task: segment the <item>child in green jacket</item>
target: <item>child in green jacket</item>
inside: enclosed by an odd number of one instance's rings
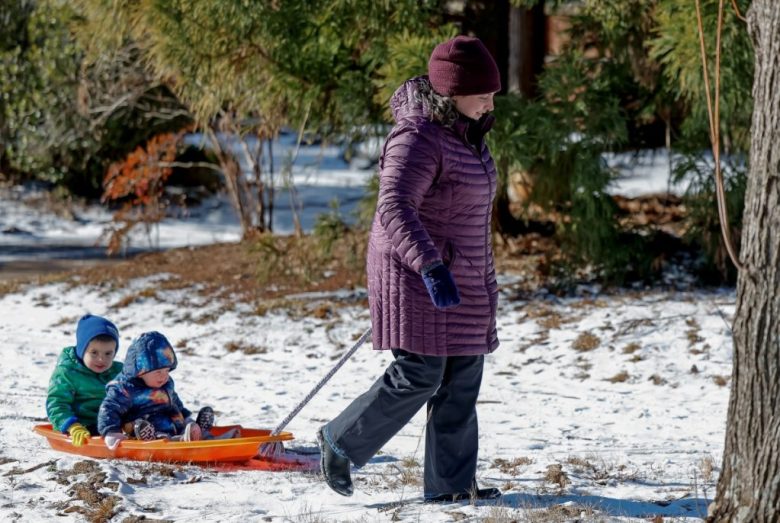
[[[46,406],[47,415],[55,430],[69,434],[73,445],[80,446],[86,443],[92,434],[97,434],[97,416],[100,405],[106,395],[105,385],[118,375],[122,369],[122,363],[114,361],[118,348],[119,339],[117,327],[111,322],[103,317],[87,314],[79,320],[76,331],[76,345],[64,348],[49,382]]]

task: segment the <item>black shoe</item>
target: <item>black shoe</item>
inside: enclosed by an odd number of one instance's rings
[[[151,441],[157,439],[155,428],[151,423],[144,419],[137,419],[134,423],[134,432],[136,439],[143,441]]]
[[[502,495],[501,491],[497,488],[482,488],[471,492],[465,492],[442,494],[429,497],[425,497],[424,502],[429,503],[445,503],[462,501],[481,500],[492,500],[500,498]]]
[[[211,407],[207,406],[200,409],[196,418],[195,423],[200,427],[202,431],[206,432],[210,430],[214,423],[215,419],[214,411]]]
[[[350,475],[350,464],[349,460],[338,455],[327,442],[323,434],[322,429],[320,429],[317,434],[321,454],[320,463],[322,472],[328,485],[336,492],[344,496],[351,496],[353,493],[353,487]]]

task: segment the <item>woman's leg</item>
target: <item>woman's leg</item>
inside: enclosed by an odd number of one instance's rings
[[[478,425],[476,409],[476,403],[481,384],[484,360],[484,356],[456,356],[447,358],[441,385],[428,403],[428,421],[426,431],[426,438],[424,476],[424,493],[426,498],[432,498],[442,494],[467,493],[476,487],[475,476],[478,451]]]
[[[436,391],[442,380],[446,358],[430,356],[423,356],[400,350],[394,350],[395,361],[389,365],[383,376],[378,379],[369,390],[357,398],[339,415],[323,427],[323,437],[338,455],[347,458],[356,466],[361,467],[414,416]]]

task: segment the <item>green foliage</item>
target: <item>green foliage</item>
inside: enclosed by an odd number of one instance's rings
[[[250,5],[242,0],[213,0],[194,3],[182,0],[162,0],[154,2],[128,2],[109,5],[102,0],[79,0],[91,22],[94,43],[103,44],[122,32],[141,44],[158,76],[167,80],[181,98],[203,123],[226,108],[240,115],[256,114],[276,128],[283,123],[300,122],[307,116],[309,126],[334,129],[377,120],[381,110],[373,101],[373,81],[377,70],[386,60],[388,38],[404,30],[419,34],[425,32],[437,2],[410,0],[385,1],[361,0],[287,0],[283,2],[255,2]]]
[[[65,7],[48,14],[35,8],[32,3],[19,1],[11,4],[5,19],[2,46],[0,50],[0,108],[2,112],[0,131],[2,137],[4,164],[11,166],[15,171],[34,172],[42,179],[55,182],[67,177],[71,169],[85,169],[84,160],[80,156],[82,134],[87,124],[72,105],[76,94],[79,50],[69,38],[66,23],[74,14]],[[58,136],[66,137],[58,144]]]
[[[334,244],[348,232],[349,228],[341,215],[338,200],[335,199],[330,202],[330,212],[319,215],[316,220],[313,231],[313,236],[317,239],[319,247],[325,256],[331,256]]]
[[[4,29],[0,43],[0,65],[4,73],[0,78],[0,165],[4,169],[61,186],[82,195],[99,196],[102,177],[108,164],[157,132],[180,127],[187,119],[176,102],[163,87],[150,84],[132,48],[123,47],[91,64],[84,63],[84,47],[73,37],[72,29],[79,26],[83,18],[68,3],[52,0],[33,3],[20,0],[11,3],[3,18]]]
[[[513,95],[496,97],[496,125],[488,136],[489,145],[496,160],[499,173],[499,191],[504,192],[509,172],[522,171],[530,174],[534,185],[532,199],[548,210],[562,212],[567,217],[559,226],[562,240],[572,259],[580,263],[592,263],[609,277],[617,276],[620,269],[624,269],[630,254],[619,237],[615,216],[615,204],[606,192],[613,175],[601,161],[601,153],[619,146],[626,140],[626,125],[615,83],[620,76],[603,72],[610,65],[587,59],[580,53],[570,53],[563,56],[541,76],[539,85],[544,97],[537,100],[529,100]]]
[[[351,275],[363,275],[365,268],[367,237],[363,232],[355,233],[346,228],[342,228],[343,222],[326,220],[328,224],[323,224],[318,233],[300,236],[281,236],[270,234],[259,234],[247,242],[251,252],[259,254],[261,261],[256,268],[256,276],[259,282],[266,284],[271,283],[283,287],[318,286],[336,273],[345,271]]]
[[[256,277],[260,283],[267,284],[281,280],[289,280],[298,285],[309,285],[321,279],[322,265],[323,261],[318,250],[311,248],[311,241],[306,237],[292,237],[284,240],[271,234],[261,234],[254,239],[249,248],[250,252],[259,254],[262,263],[257,264]]]
[[[683,125],[680,145],[686,150],[709,148],[709,132],[699,34],[697,28],[696,11],[690,2],[682,0],[658,0],[655,22],[654,37],[648,43],[651,56],[663,65],[663,74],[673,88],[672,94],[681,99],[691,109]],[[720,85],[720,133],[725,154],[740,154],[749,150],[750,128],[752,109],[753,50],[745,23],[737,17],[733,9],[727,4],[724,15],[721,44]],[[714,0],[702,0],[702,15],[711,88],[714,92],[716,34],[718,2]],[[746,11],[750,1],[737,1],[742,13]]]
[[[650,265],[642,257],[642,243],[653,236],[629,236],[616,225],[614,204],[605,191],[612,177],[601,160],[601,153],[626,148],[657,147],[666,132],[672,138],[672,147],[685,155],[676,165],[676,171],[694,177],[686,202],[690,210],[689,239],[699,244],[708,255],[704,270],[726,274],[724,249],[719,234],[712,169],[701,161],[702,151],[710,148],[695,5],[685,0],[624,1],[588,0],[579,3],[545,2],[550,10],[565,5],[570,21],[569,41],[562,54],[547,65],[539,80],[541,98],[529,102],[509,96],[496,99],[497,125],[489,137],[503,185],[509,172],[520,171],[530,174],[534,183],[532,198],[547,208],[564,212],[566,219],[558,227],[572,260],[590,263],[616,276],[629,265],[640,273]],[[723,31],[721,74],[721,134],[726,161],[747,156],[751,114],[752,50],[744,23],[739,21],[728,4]],[[738,232],[741,215],[745,169],[732,166],[726,184],[731,227]],[[714,54],[717,1],[703,0],[703,12],[710,71],[714,75]],[[532,0],[515,0],[511,4],[526,8],[538,3]],[[744,14],[750,1],[741,0],[736,3]]]
[[[364,230],[368,230],[372,223],[376,209],[380,185],[378,173],[368,179],[365,188],[365,196],[360,201],[355,212],[355,216],[357,224],[357,229]]]
[[[413,34],[406,28],[401,32],[390,37],[387,43],[387,53],[385,61],[377,70],[377,78],[374,82],[376,87],[375,102],[385,109],[384,115],[386,120],[392,120],[388,103],[395,90],[408,79],[422,75],[427,74],[427,63],[433,49],[436,45],[457,35],[457,28],[450,24],[446,24],[421,34]]]
[[[711,155],[691,154],[680,156],[674,167],[674,181],[688,180],[690,182],[685,197],[689,226],[685,236],[689,243],[700,246],[704,254],[698,262],[698,271],[706,282],[716,283],[725,281],[733,284],[736,280],[737,272],[730,260],[723,241],[719,217],[716,206],[716,187],[713,172],[714,168]],[[729,222],[729,227],[738,252],[747,183],[747,165],[740,158],[726,157],[723,168],[725,199]]]
[[[87,19],[80,33],[94,56],[124,40],[136,42],[157,78],[171,88],[212,138],[220,132],[243,138],[254,136],[258,141],[273,138],[284,124],[328,138],[379,122],[383,106],[375,102],[374,92],[380,66],[386,62],[389,38],[405,30],[410,35],[427,33],[436,20],[434,9],[439,6],[439,0],[286,0],[282,2],[248,2],[244,0],[206,0],[195,3],[183,0],[157,0],[153,2],[106,2],[102,0],[77,0]],[[229,151],[216,152],[245,234],[265,230],[266,224],[262,211],[267,199],[266,185],[271,184],[272,173],[261,173],[256,160],[251,184],[237,168]],[[214,138],[211,145],[219,147]]]
[[[736,272],[728,259],[717,213],[714,173],[711,157],[701,153],[711,148],[700,42],[695,9],[689,3],[678,0],[658,0],[656,34],[650,43],[650,54],[664,66],[663,74],[675,88],[674,93],[690,109],[680,128],[680,138],[675,144],[682,156],[675,164],[675,178],[692,180],[685,195],[686,206],[689,210],[687,240],[701,247],[704,255],[699,272],[709,281],[735,281]],[[746,185],[747,169],[742,159],[747,157],[750,146],[750,128],[753,108],[752,87],[754,57],[752,45],[744,22],[738,18],[732,6],[727,3],[724,13],[721,39],[720,88],[720,134],[727,208],[733,241],[739,241]],[[702,0],[702,20],[711,92],[714,98],[716,61],[715,57],[718,2],[714,0]],[[740,0],[735,3],[743,14],[751,2]]]

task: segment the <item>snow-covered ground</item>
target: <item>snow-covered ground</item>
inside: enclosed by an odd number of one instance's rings
[[[713,497],[723,444],[732,348],[730,327],[734,306],[733,289],[679,293],[659,290],[562,299],[541,295],[529,301],[518,299],[512,276],[500,275],[499,350],[488,356],[479,406],[481,436],[478,481],[505,491],[500,502],[421,504],[420,468],[423,455],[424,413],[419,413],[366,467],[352,471],[357,493],[349,499],[332,492],[317,474],[296,472],[218,471],[191,466],[156,469],[144,463],[98,460],[92,468],[77,456],[55,452],[31,428],[45,419],[44,405],[47,382],[61,347],[73,343],[76,318],[88,311],[109,316],[121,329],[120,360],[133,337],[146,330],[163,331],[179,351],[180,364],[173,374],[181,397],[191,409],[212,404],[220,422],[272,429],[296,405],[369,324],[367,309],[357,306],[349,293],[293,297],[288,307],[259,315],[249,305],[199,296],[197,289],[169,291],[160,283],[169,276],[161,275],[118,288],[80,286],[78,282],[29,287],[1,297],[0,352],[0,515],[1,521],[82,521],[76,507],[90,506],[84,485],[103,495],[117,495],[114,522],[132,515],[172,521],[450,521],[461,520],[526,521],[546,513],[551,521],[645,521],[653,515],[668,521],[698,521],[706,514],[707,500]],[[368,387],[390,361],[388,354],[362,347],[287,428],[297,437],[289,446],[313,449],[316,430]],[[332,315],[306,314],[324,303],[330,306]],[[242,343],[250,354],[227,349]]]
[[[364,291],[291,297],[285,307],[261,315],[253,305],[201,296],[196,289],[167,291],[164,273],[119,289],[76,282],[23,287],[0,298],[0,484],[0,521],[80,521],[101,508],[117,522],[129,517],[176,521],[480,521],[644,521],[655,515],[670,521],[700,521],[713,494],[723,447],[732,348],[730,326],[734,309],[734,289],[689,291],[651,290],[559,299],[540,292],[534,299],[518,299],[515,275],[500,274],[499,350],[488,357],[479,408],[481,434],[478,482],[503,489],[505,496],[498,502],[422,505],[420,484],[425,413],[420,413],[365,467],[353,472],[357,494],[347,499],[332,492],[317,474],[296,472],[218,471],[193,466],[153,467],[145,463],[86,460],[52,450],[31,428],[45,421],[44,401],[48,379],[61,348],[74,342],[75,322],[84,312],[107,315],[121,328],[120,360],[132,338],[149,329],[164,332],[181,354],[174,376],[181,396],[191,409],[212,404],[221,423],[273,429],[369,325],[367,309],[356,306]],[[72,256],[69,249],[93,247],[109,217],[107,211],[91,208],[77,210],[74,219],[55,217],[30,201],[30,192],[11,189],[0,194],[0,276],[7,261],[22,263],[31,256]],[[290,446],[314,450],[316,429],[339,412],[381,374],[391,356],[362,347],[288,427],[297,438]],[[348,166],[333,147],[317,153],[328,160],[320,170],[302,164],[294,175],[304,204],[307,229],[335,196],[348,208],[361,196],[371,171]],[[166,219],[159,228],[159,246],[168,247],[237,240],[241,232],[229,206],[217,197],[191,212],[189,219]],[[623,173],[612,191],[630,195],[668,190],[666,155],[655,152],[632,164],[626,156],[606,159]],[[275,219],[279,233],[289,224],[281,213]],[[300,161],[316,156],[308,149]]]

